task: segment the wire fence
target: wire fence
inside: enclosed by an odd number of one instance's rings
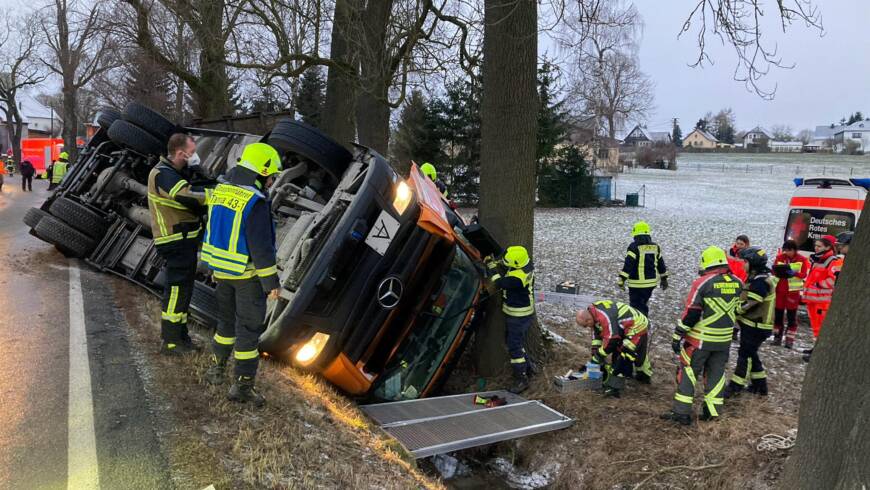
[[[678,164],[677,170],[683,172],[735,173],[803,176],[804,175],[813,175],[851,177],[861,177],[870,176],[870,167],[865,167],[807,164],[767,164],[701,163],[682,163]],[[633,167],[625,167],[625,173],[633,173],[643,168]]]

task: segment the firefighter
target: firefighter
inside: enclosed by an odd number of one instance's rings
[[[784,348],[792,349],[797,331],[797,310],[801,301],[800,293],[803,288],[803,284],[809,270],[809,261],[799,253],[797,243],[790,239],[783,244],[781,253],[775,259],[773,272],[779,280],[776,289],[776,299],[774,325],[774,338],[773,345],[777,346],[782,345],[783,336],[785,336]],[[784,328],[787,321],[787,329]]]
[[[529,376],[534,370],[532,363],[528,360],[524,347],[526,334],[535,319],[534,292],[534,267],[527,250],[521,246],[512,246],[507,248],[502,261],[504,269],[500,269],[496,260],[488,259],[487,264],[491,282],[502,291],[502,309],[505,319],[506,343],[510,359],[514,382],[509,391],[516,394],[523,392],[529,387]]]
[[[647,385],[651,382],[652,371],[648,356],[648,319],[640,312],[624,303],[600,299],[585,309],[577,312],[576,321],[579,326],[591,329],[593,334],[592,347],[592,362],[604,366],[607,376],[603,383],[605,396],[619,398],[625,384],[625,378],[632,377]],[[609,366],[606,363],[608,356],[612,357]]]
[[[650,227],[645,221],[638,221],[632,228],[633,241],[628,247],[624,261],[624,265],[618,279],[618,286],[623,289],[627,283],[629,290],[630,306],[641,312],[644,316],[648,316],[648,303],[654,289],[660,284],[663,290],[668,289],[668,272],[659,246],[652,241]]]
[[[679,357],[680,365],[677,377],[677,387],[672,411],[662,415],[662,419],[674,421],[683,425],[691,425],[693,398],[697,382],[705,380],[705,395],[700,420],[708,421],[717,419],[723,399],[720,395],[725,385],[725,371],[743,283],[730,273],[726,254],[721,248],[713,246],[706,249],[701,255],[699,269],[700,277],[693,282],[686,303],[684,311],[672,337],[672,349]]]
[[[207,382],[215,385],[223,383],[229,355],[234,354],[234,381],[228,393],[228,399],[237,402],[251,402],[256,406],[262,406],[266,399],[254,389],[259,355],[258,346],[260,334],[265,330],[266,300],[279,298],[279,284],[276,265],[275,232],[266,192],[281,169],[280,156],[274,148],[264,143],[253,143],[245,147],[239,163],[227,173],[225,180],[214,189],[208,201],[208,224],[201,257],[213,272],[220,317],[212,344],[213,351],[212,364],[206,375]]]
[[[152,234],[157,251],[164,261],[163,271],[164,281],[161,318],[162,353],[169,355],[180,355],[198,349],[189,336],[187,325],[189,306],[193,290],[198,259],[197,255],[201,234],[200,216],[204,213],[206,197],[204,188],[191,186],[182,174],[185,168],[197,161],[195,141],[188,134],[176,133],[169,138],[167,145],[168,158],[161,156],[160,160],[151,171],[148,178],[148,204],[151,216]]]
[[[811,327],[813,332],[814,341],[817,339],[831,302],[836,276],[835,264],[837,257],[833,249],[837,239],[830,235],[824,235],[814,243],[815,252],[810,257],[811,266],[804,287],[804,301],[806,305]],[[813,350],[812,348],[804,351],[806,362]]]
[[[759,355],[759,348],[772,333],[775,314],[776,291],[778,279],[771,274],[767,264],[768,258],[764,250],[757,247],[750,247],[741,250],[740,255],[747,265],[748,279],[741,295],[737,321],[741,330],[737,361],[732,379],[725,391],[724,397],[729,398],[738,394],[746,387],[748,392],[764,396],[768,395],[767,376]]]
[[[50,169],[51,175],[50,179],[49,190],[56,188],[61,182],[68,169],[68,160],[69,156],[66,151],[62,151],[59,155],[57,161],[53,162]]]
[[[437,178],[437,171],[434,165],[428,162],[424,162],[420,168],[421,172],[432,181],[434,182],[437,188],[442,194],[446,199],[448,193],[446,185],[444,182]]]

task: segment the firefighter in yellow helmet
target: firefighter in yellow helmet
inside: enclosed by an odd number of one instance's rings
[[[258,345],[260,335],[265,329],[266,300],[279,298],[280,286],[276,264],[275,232],[266,191],[281,168],[280,156],[274,148],[264,143],[254,143],[245,147],[239,163],[227,173],[225,182],[219,184],[208,199],[208,224],[201,255],[202,259],[212,271],[217,284],[216,297],[220,308],[218,325],[213,340],[213,364],[207,372],[206,379],[210,384],[223,384],[229,355],[234,354],[234,382],[228,393],[229,400],[262,406],[266,399],[254,389],[259,354]]]
[[[51,174],[49,186],[49,191],[55,188],[60,184],[68,169],[69,161],[68,163],[69,156],[66,151],[62,151],[59,155],[57,160],[51,164],[50,171]]]
[[[493,259],[488,260],[487,265],[491,282],[502,291],[502,309],[505,319],[506,342],[515,384],[509,389],[513,393],[521,393],[529,387],[529,376],[535,368],[527,357],[524,347],[526,335],[535,318],[534,293],[534,267],[526,249],[521,246],[510,246],[504,253],[501,266]]]
[[[660,246],[651,240],[651,230],[649,224],[643,221],[639,221],[633,225],[632,234],[633,240],[627,249],[623,267],[618,277],[618,287],[623,288],[627,285],[629,289],[629,302],[631,307],[648,316],[648,303],[654,289],[661,284],[663,290],[668,288],[668,273],[662,254]]]
[[[438,179],[437,175],[437,171],[434,165],[428,162],[426,162],[421,165],[420,169],[422,173],[432,181],[445,198],[447,197],[448,193],[446,186],[444,182]]]

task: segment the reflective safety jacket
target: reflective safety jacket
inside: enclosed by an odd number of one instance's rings
[[[206,196],[204,188],[194,188],[182,176],[165,158],[161,157],[160,161],[151,171],[148,178],[148,205],[151,216],[151,222],[152,234],[155,244],[159,246],[187,239],[199,237],[201,230],[200,217],[204,210]]]
[[[500,269],[491,276],[492,283],[502,290],[502,310],[504,314],[514,317],[523,317],[534,315],[535,311],[534,300],[534,268],[531,262],[521,269],[509,269],[503,275]]]
[[[637,235],[627,249],[623,268],[620,274],[620,280],[625,281],[629,288],[653,288],[657,286],[661,278],[668,275],[666,266],[659,246],[651,241],[650,235]]]
[[[68,168],[68,164],[67,160],[62,160],[60,159],[52,164],[52,169],[51,184],[59,184],[62,180],[66,173]]]
[[[776,291],[778,279],[766,273],[750,277],[740,297],[741,304],[738,311],[738,323],[742,326],[757,328],[761,330],[772,330],[774,322]]]
[[[815,253],[810,257],[812,264],[810,270],[807,276],[804,293],[804,300],[809,303],[830,303],[832,297],[836,276],[835,262],[838,257],[830,250],[820,255]]]
[[[718,351],[729,350],[737,317],[743,283],[729,273],[727,267],[723,266],[708,270],[692,284],[681,319],[678,323],[675,334],[687,338],[691,342],[697,344],[699,349]]]
[[[593,361],[599,364],[603,364],[606,357],[613,352],[624,352],[629,360],[634,361],[635,353],[642,337],[647,334],[649,325],[647,317],[627,304],[606,300],[596,302],[586,308],[595,321],[592,345]]]
[[[235,167],[228,175],[230,182],[220,183],[209,196],[207,229],[200,258],[213,270],[215,279],[231,280],[246,279],[258,276],[266,293],[280,286],[277,274],[274,224],[271,218],[270,207],[264,194],[252,185],[256,177],[254,173],[240,167]]]
[[[747,277],[747,272],[744,266],[744,261],[739,256],[739,250],[733,247],[728,250],[727,258],[730,271],[733,277],[735,277],[742,281],[746,281]]]
[[[787,265],[791,273],[787,277],[776,274],[781,279],[788,279],[778,281],[777,288],[777,294],[782,294],[799,292],[803,290],[804,281],[809,271],[809,261],[802,255],[796,253],[794,257],[789,257],[781,253],[776,258],[774,262],[774,271],[778,266]]]

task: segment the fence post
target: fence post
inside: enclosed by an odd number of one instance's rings
[[[749,173],[749,164],[747,164],[746,167],[746,173]]]
[[[823,166],[823,175],[826,175],[826,168],[827,167]]]

